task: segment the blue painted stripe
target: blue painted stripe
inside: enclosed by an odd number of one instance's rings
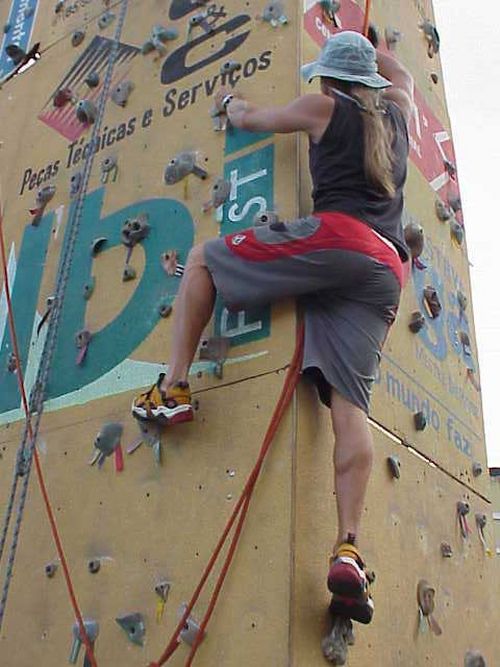
[[[28,47],[30,42],[36,17],[38,5],[38,0],[13,0],[10,11],[8,21],[11,27],[8,33],[3,34],[2,44],[0,51],[0,78],[2,78],[15,69],[13,62],[6,54],[5,49],[8,45],[14,44],[28,52]],[[26,18],[25,11],[31,8],[34,11]]]

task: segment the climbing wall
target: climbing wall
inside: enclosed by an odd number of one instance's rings
[[[318,2],[285,2],[270,14],[265,2],[238,2],[55,0],[11,0],[0,4],[0,23],[6,24],[0,53],[1,179],[8,266],[22,367],[30,390],[40,365],[51,356],[37,448],[83,616],[100,626],[94,652],[99,665],[143,665],[158,659],[195,587],[254,464],[295,347],[296,318],[293,302],[231,314],[219,302],[191,371],[197,417],[193,424],[141,434],[129,413],[132,398],[163,371],[169,354],[174,302],[190,247],[203,240],[248,228],[263,211],[274,210],[284,219],[311,211],[304,145],[294,137],[238,132],[214,113],[214,90],[233,85],[258,104],[283,104],[305,90],[298,78],[299,63],[315,58],[324,39],[338,26],[361,29],[365,2],[342,1],[333,21]],[[467,649],[476,648],[494,665],[493,623],[485,625],[475,608],[495,619],[493,581],[499,566],[486,555],[491,534],[478,532],[474,514],[487,512],[486,462],[466,244],[438,54],[430,59],[421,23],[434,20],[429,2],[372,2],[382,46],[386,27],[402,33],[393,53],[412,70],[417,88],[405,220],[425,227],[425,250],[413,267],[397,321],[386,347],[374,395],[372,417],[378,455],[366,509],[364,547],[376,575],[374,623],[360,630],[348,664],[364,665],[375,658],[389,665],[459,665]],[[198,665],[316,665],[322,660],[320,641],[327,628],[324,576],[335,527],[331,474],[332,427],[309,387],[301,387],[293,399],[257,486],[239,548],[196,661]],[[11,667],[64,664],[70,655],[74,617],[33,471],[1,634],[0,659]],[[6,511],[23,425],[11,337],[7,328],[5,294],[0,292],[0,507]],[[436,617],[444,632],[438,637],[419,629],[417,583],[424,578],[436,589]],[[32,67],[10,79],[19,50],[29,52],[38,42],[41,56]],[[106,459],[96,461],[94,443],[108,428],[116,433]],[[423,301],[424,287],[434,287],[443,309],[434,319]],[[470,533],[461,534],[456,508],[459,501],[469,504]],[[191,638],[187,634],[169,663],[185,664]],[[407,326],[416,310],[424,316],[424,328],[413,334]],[[206,612],[210,586],[193,611],[194,622]],[[399,480],[390,476],[386,457],[398,457]],[[437,218],[436,200],[449,215],[445,222]],[[55,315],[58,321],[57,342],[51,345]],[[52,297],[64,291],[60,311]],[[83,666],[84,650],[71,658]],[[8,540],[0,573],[4,579]],[[441,556],[444,542],[452,557]]]

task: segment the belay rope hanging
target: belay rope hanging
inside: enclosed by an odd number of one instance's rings
[[[36,447],[44,404],[44,397],[56,345],[63,303],[76,243],[95,153],[91,150],[84,164],[81,187],[68,222],[64,246],[61,254],[46,337],[35,382],[27,405],[20,359],[16,351],[16,370],[26,416],[26,421],[21,442],[18,449],[13,481],[0,538],[0,564],[2,558],[17,493],[18,479],[22,475],[22,481],[15,522],[0,601],[0,630],[3,621],[13,569],[30,476],[32,462],[34,457],[38,479],[49,517],[51,528],[82,639],[93,667],[97,667],[91,644],[86,633],[82,618],[72,586],[69,572],[47,493]],[[92,146],[96,145],[101,127],[112,80],[114,67],[119,50],[119,44],[128,8],[128,0],[123,0],[112,44],[97,113],[90,141]],[[9,294],[9,326],[14,348],[17,351],[17,341],[11,304],[6,263],[5,243],[3,235],[3,219],[0,211],[0,231],[2,250],[2,263],[6,294]]]

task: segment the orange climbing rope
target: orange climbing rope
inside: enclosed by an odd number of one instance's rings
[[[371,0],[366,0],[365,7],[365,13],[363,26],[362,30],[362,34],[366,37],[368,35],[369,25],[370,16],[371,4]]]
[[[243,527],[253,492],[264,462],[282,418],[291,400],[299,379],[302,361],[303,350],[304,328],[302,323],[298,328],[296,349],[287,373],[281,394],[273,414],[262,444],[257,461],[248,478],[242,493],[226,525],[222,535],[193,594],[191,599],[168,644],[158,661],[151,663],[149,667],[160,667],[166,663],[180,644],[178,637],[184,627],[224,546],[231,530],[238,519],[226,558],[212,594],[207,611],[200,625],[201,626],[184,667],[190,667],[194,658],[216,604],[223,584],[234,556]]]
[[[45,481],[36,445],[33,451],[36,473],[56,548],[61,564],[72,607],[78,624],[81,638],[84,644],[92,667],[98,667],[94,654],[92,644],[87,635],[82,615],[79,607],[65,555]],[[18,341],[13,312],[7,265],[7,261],[3,222],[3,210],[2,203],[0,200],[0,253],[8,316],[9,329],[15,358],[17,379],[26,421],[26,426],[31,443],[34,438],[31,420],[31,415],[28,403],[20,358]]]

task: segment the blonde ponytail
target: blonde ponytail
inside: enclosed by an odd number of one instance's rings
[[[378,105],[379,92],[364,86],[351,85],[351,93],[360,103],[364,109],[362,114],[364,129],[365,152],[364,159],[365,174],[367,179],[375,188],[388,197],[393,198],[396,192],[392,171],[394,156],[392,148],[393,133],[389,123],[384,123],[385,115]]]

